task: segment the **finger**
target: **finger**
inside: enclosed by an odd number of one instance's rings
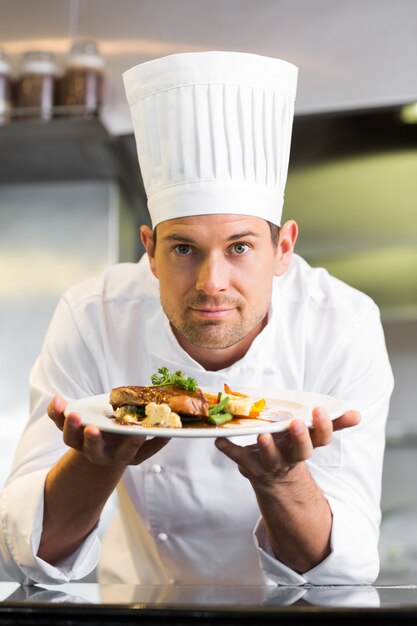
[[[91,461],[98,464],[115,465],[127,465],[131,462],[137,451],[145,442],[146,437],[142,436],[135,437],[131,436],[116,435],[110,442],[106,439],[106,434],[101,432],[97,426],[89,424],[84,428],[82,450]]]
[[[169,443],[171,439],[164,437],[154,437],[151,439],[147,439],[135,456],[133,463],[137,464],[140,463],[154,455]]]
[[[141,436],[129,436],[124,438],[114,452],[113,459],[117,464],[137,464],[142,462],[153,455],[165,446],[170,440],[169,438],[155,437],[151,439]]]
[[[106,433],[101,432],[99,428],[90,424],[85,427],[84,434],[83,451],[89,456],[90,460],[100,463],[128,464],[132,459],[139,448],[145,444],[146,436],[133,436],[115,435],[109,439]]]
[[[81,450],[91,462],[99,464],[108,464],[109,460],[109,457],[106,453],[106,449],[107,445],[99,428],[91,424],[86,426],[83,430],[81,446]]]
[[[229,458],[238,464],[242,463],[244,459],[247,459],[247,453],[245,453],[245,448],[233,443],[228,438],[220,437],[215,439],[215,446]]]
[[[310,431],[311,440],[314,448],[324,446],[331,442],[333,434],[333,424],[329,417],[327,412],[321,407],[317,407],[312,412],[313,427]]]
[[[63,430],[65,420],[64,411],[66,406],[66,402],[63,398],[59,396],[55,396],[48,405],[47,410],[48,415],[54,422],[59,429]]]
[[[336,431],[355,426],[359,424],[361,420],[361,416],[359,412],[354,410],[350,410],[346,412],[340,417],[336,418],[333,422],[333,430]]]
[[[257,439],[258,447],[258,451],[261,463],[264,468],[268,470],[275,470],[282,466],[282,456],[276,443],[272,435],[268,433],[264,433],[259,435]]]
[[[295,419],[290,424],[288,430],[291,441],[291,445],[288,449],[286,461],[290,463],[297,463],[305,460],[309,458],[313,451],[313,445],[309,430],[303,420]]]
[[[81,417],[75,413],[70,413],[66,418],[64,423],[63,430],[63,439],[65,444],[81,452],[83,445],[83,429]]]
[[[251,476],[257,476],[265,470],[259,453],[259,444],[258,439],[255,445],[244,446],[240,446],[231,442],[229,439],[223,437],[215,439],[215,444],[217,448],[238,465],[239,471],[248,478]]]
[[[146,443],[146,436],[123,436],[116,448],[111,448],[111,455],[114,463],[119,464],[127,465],[133,462],[137,453]]]

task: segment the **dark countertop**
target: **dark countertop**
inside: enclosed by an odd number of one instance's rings
[[[70,583],[62,585],[40,585],[23,587],[13,582],[0,582],[0,625],[19,624],[52,624],[68,626],[74,624],[169,624],[177,626],[194,623],[211,625],[257,623],[261,621],[297,624],[314,623],[349,623],[355,619],[365,619],[377,624],[408,623],[417,623],[417,574],[394,571],[380,576],[374,586],[290,586],[282,587],[222,586],[189,586],[101,585],[94,583]]]

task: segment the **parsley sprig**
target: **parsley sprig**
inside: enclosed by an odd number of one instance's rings
[[[161,367],[157,369],[159,374],[154,374],[150,377],[153,385],[174,385],[179,386],[183,388],[188,391],[195,391],[198,387],[198,383],[194,378],[190,377],[186,378],[184,372],[178,371],[171,373],[167,367]]]

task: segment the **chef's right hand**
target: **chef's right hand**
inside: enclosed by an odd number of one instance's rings
[[[144,436],[122,435],[101,432],[97,426],[93,425],[83,426],[80,416],[76,413],[71,413],[67,416],[64,415],[66,404],[65,400],[59,396],[55,396],[49,404],[47,409],[48,415],[59,429],[63,432],[63,439],[65,444],[84,455],[90,462],[100,465],[117,466],[138,465],[155,454],[168,443],[171,439],[159,437],[148,439]]]

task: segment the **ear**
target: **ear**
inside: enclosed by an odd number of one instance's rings
[[[155,252],[154,235],[152,230],[146,225],[142,225],[140,229],[140,234],[142,243],[145,248],[149,261],[151,270],[155,277],[158,278],[158,273],[157,273],[155,257]]]
[[[275,256],[274,275],[283,275],[287,270],[291,261],[294,248],[298,234],[298,228],[297,224],[293,219],[283,224],[280,230],[279,241]]]

